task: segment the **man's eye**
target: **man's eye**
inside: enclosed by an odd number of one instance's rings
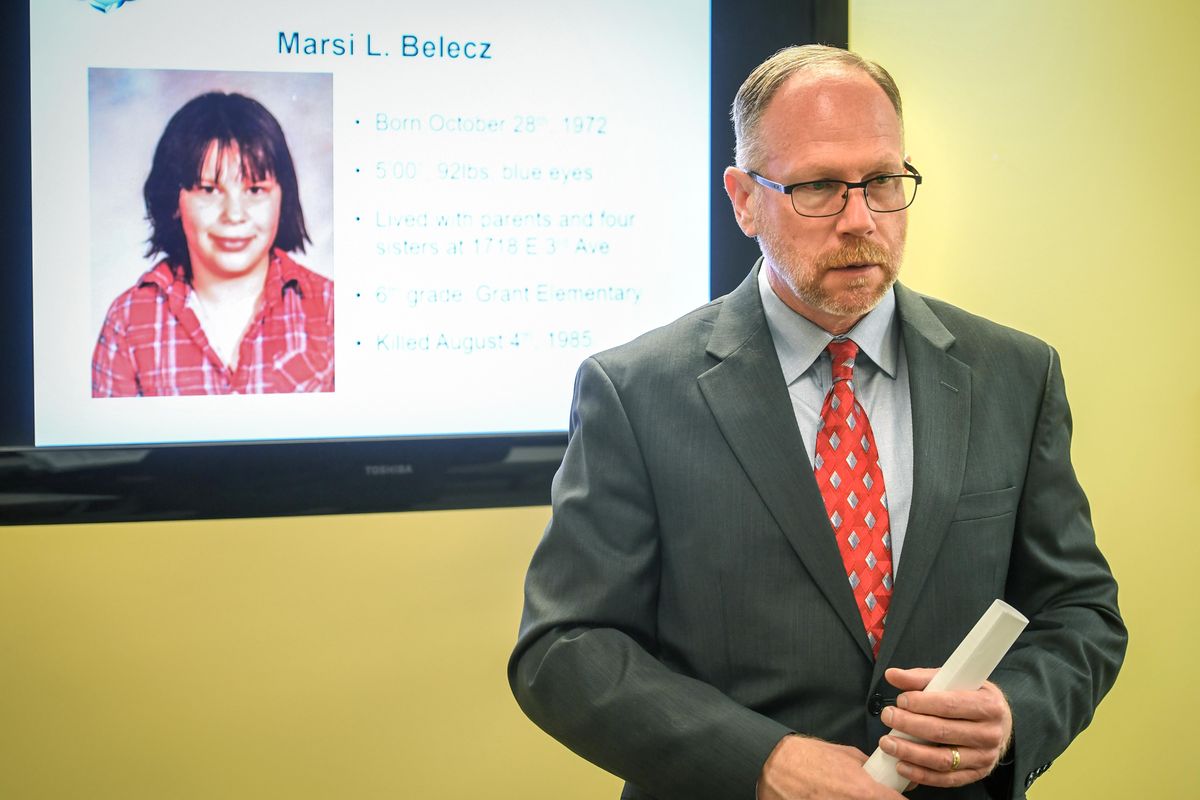
[[[882,175],[872,179],[872,185],[883,187],[895,182],[897,176],[889,175]]]
[[[825,194],[835,191],[839,185],[831,182],[820,181],[802,184],[794,190],[809,194]]]

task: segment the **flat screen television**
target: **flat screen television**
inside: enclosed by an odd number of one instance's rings
[[[7,173],[0,232],[9,258],[0,280],[3,384],[0,388],[0,518],[9,523],[199,518],[544,504],[565,442],[574,370],[587,354],[621,343],[733,288],[757,254],[733,223],[719,178],[733,148],[726,110],[739,82],[755,63],[785,44],[808,41],[846,45],[846,3],[696,0],[492,3],[258,0],[36,0],[3,9]]]

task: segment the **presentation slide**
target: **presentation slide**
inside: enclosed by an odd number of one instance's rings
[[[707,301],[709,280],[710,112],[710,7],[694,0],[493,3],[480,1],[298,3],[279,0],[40,0],[30,4],[35,445],[115,445],[529,433],[565,430],[575,369],[588,354],[622,343]]]

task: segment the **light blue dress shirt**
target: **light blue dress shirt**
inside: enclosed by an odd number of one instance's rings
[[[892,543],[893,575],[897,574],[911,505],[913,476],[913,449],[911,399],[904,346],[896,311],[895,291],[890,289],[878,306],[862,318],[846,335],[860,347],[854,370],[854,395],[865,411],[875,437],[886,493]],[[788,307],[769,285],[765,264],[759,272],[759,289],[769,327],[810,463],[814,458],[822,404],[832,385],[832,367],[826,347],[835,337]]]

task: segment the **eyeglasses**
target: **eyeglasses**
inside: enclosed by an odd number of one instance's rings
[[[789,195],[794,209],[801,216],[818,218],[836,216],[845,209],[851,190],[862,189],[867,207],[874,212],[889,213],[903,210],[912,204],[923,178],[912,165],[904,162],[904,168],[910,174],[887,174],[856,182],[829,179],[803,182],[785,185],[772,181],[753,171],[747,171],[751,178],[764,187]]]

